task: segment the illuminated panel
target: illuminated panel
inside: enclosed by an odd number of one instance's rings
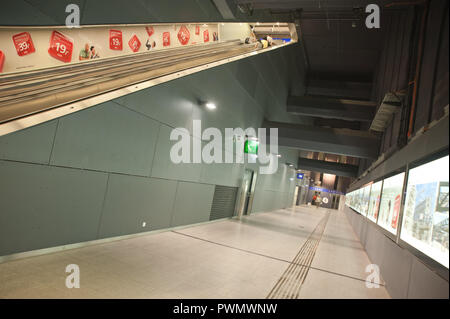
[[[367,217],[371,220],[375,222],[377,221],[377,218],[380,204],[381,194],[382,185],[382,181],[379,181],[379,182],[372,184],[370,195],[370,200],[368,206],[368,208]]]
[[[446,267],[449,268],[449,159],[449,155],[409,170],[405,205],[401,235],[401,239]]]
[[[403,172],[393,176],[384,180],[383,184],[378,221],[379,225],[390,232],[395,235],[397,234],[398,224],[398,220],[400,212],[401,203],[402,197],[402,190],[404,181],[405,173]]]

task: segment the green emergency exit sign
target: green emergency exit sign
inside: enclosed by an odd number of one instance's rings
[[[252,140],[246,140],[244,146],[244,153],[251,154],[257,154],[258,150],[258,141]]]

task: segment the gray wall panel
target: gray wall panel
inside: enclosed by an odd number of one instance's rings
[[[1,205],[0,224],[0,255],[2,255],[92,240],[96,239],[98,226],[104,194],[106,189],[107,174],[102,173],[13,162],[0,161],[0,201]]]
[[[108,189],[105,201],[99,232],[99,238],[103,238],[124,235],[169,227],[172,213],[172,207],[175,196],[176,186],[177,182],[168,180],[112,174],[111,173],[108,183]],[[145,221],[146,227],[142,226]]]
[[[433,299],[449,299],[449,287],[448,282],[444,281],[443,279],[433,272],[427,267],[419,260],[417,258],[413,257],[411,272],[411,279],[409,285],[408,294],[408,298]]]
[[[5,159],[19,161],[24,161],[45,164],[49,163],[50,155],[52,149],[55,132],[57,125],[57,120],[48,122],[3,136],[0,140],[0,159]]]
[[[107,102],[95,107],[61,118],[58,129],[51,161],[51,165],[57,165],[137,175],[149,176],[157,137],[159,123],[153,120],[126,109],[113,102]]]
[[[152,168],[151,177],[162,178],[186,181],[199,182],[203,163],[181,163],[177,164],[173,163],[170,157],[170,151],[173,145],[174,145],[179,141],[170,141],[170,134],[173,128],[161,124],[160,129]],[[192,137],[185,134],[183,135],[190,139],[190,157],[192,161]]]
[[[384,236],[383,254],[381,262],[377,261],[372,261],[375,263],[379,263],[381,273],[387,284],[387,289],[392,298],[407,298],[407,293],[408,283],[410,279],[412,256],[407,250],[403,249],[390,239]]]
[[[191,131],[193,105],[197,103],[196,98],[191,91],[189,84],[195,74],[187,77],[180,78],[175,81],[168,82],[123,96],[117,99],[118,103],[136,111],[146,115],[158,121],[173,127],[184,127]]]
[[[171,226],[177,226],[198,223],[208,221],[209,219],[212,203],[214,191],[214,185],[183,182],[179,182],[177,188],[172,220]]]
[[[375,224],[358,214],[348,207],[344,205],[344,211],[358,236],[361,234],[360,229],[366,228],[366,241],[363,245],[367,252],[371,262],[378,265],[387,290],[392,298],[448,298],[449,286],[448,281],[435,273],[408,250],[400,246],[385,235]]]

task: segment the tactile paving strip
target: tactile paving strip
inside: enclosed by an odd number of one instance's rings
[[[314,257],[316,251],[323,234],[325,228],[330,214],[328,212],[317,225],[306,241],[302,246],[297,254],[271,291],[266,298],[271,299],[298,299],[301,287],[305,280]]]

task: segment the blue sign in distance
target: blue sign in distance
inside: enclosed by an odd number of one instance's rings
[[[304,173],[297,173],[297,179],[303,179],[304,175]]]

